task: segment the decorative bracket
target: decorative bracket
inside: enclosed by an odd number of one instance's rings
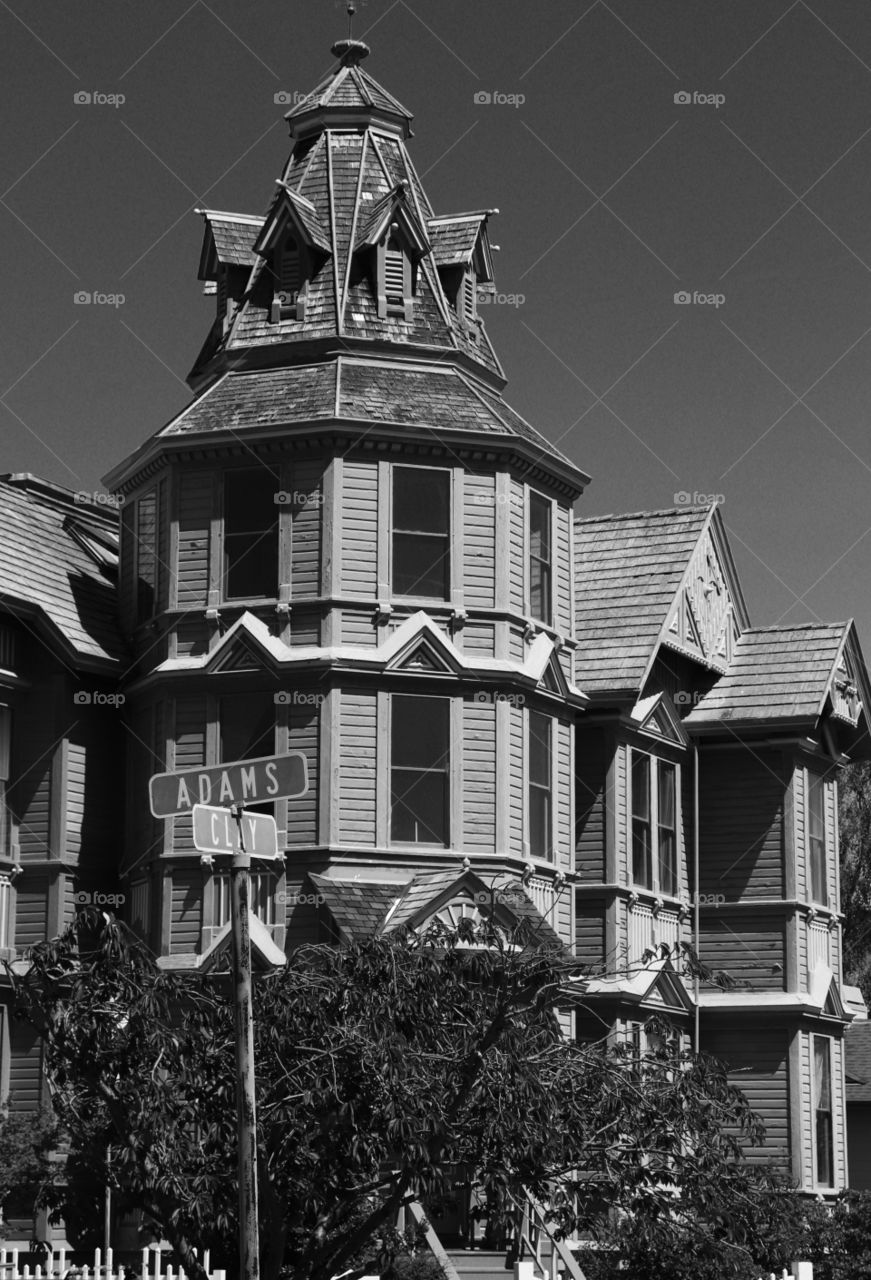
[[[662,898],[656,897],[652,906],[652,912],[653,916],[658,916],[664,908],[664,902]]]
[[[639,900],[639,896],[636,891],[632,891],[629,895],[628,900],[629,908],[632,909],[638,904]]]
[[[531,643],[537,636],[539,632],[535,624],[531,622],[527,622],[524,629],[523,638],[526,643]]]
[[[392,605],[388,601],[382,600],[378,600],[375,611],[375,625],[381,625],[389,621],[393,613]]]
[[[807,919],[809,923],[813,922],[816,918],[818,913],[815,907],[811,906],[807,913]]]

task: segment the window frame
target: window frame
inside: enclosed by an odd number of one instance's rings
[[[448,467],[423,467],[413,464],[393,463],[391,467],[390,482],[389,572],[390,592],[393,599],[449,603],[451,599],[453,576],[452,549],[453,542],[452,533],[454,512],[453,471]],[[437,474],[444,477],[446,488],[446,513],[444,533],[398,528],[396,518],[396,483],[398,475],[416,472],[431,476]],[[439,596],[427,595],[419,591],[406,593],[399,590],[396,581],[396,537],[404,535],[419,538],[426,538],[443,542],[444,594]]]
[[[526,838],[527,850],[532,859],[553,866],[556,861],[554,777],[554,717],[533,708],[528,708],[526,718],[526,795],[527,799]],[[546,724],[546,736],[538,739],[547,746],[547,785],[533,780],[532,771],[532,747],[534,718]],[[534,794],[545,797],[545,852],[533,848],[533,815],[535,811],[532,801]]]
[[[279,507],[275,498],[282,488],[279,474],[266,463],[258,461],[257,465],[228,468],[223,468],[220,473],[221,511],[220,527],[221,531],[220,559],[220,599],[229,606],[251,601],[278,600],[281,567],[280,562],[280,534]],[[228,545],[229,539],[250,539],[260,534],[253,546],[260,547],[271,536],[274,540],[274,555],[275,571],[272,591],[263,595],[250,592],[238,595],[230,594],[230,556]],[[229,486],[232,478],[241,474],[258,474],[261,470],[271,478],[273,515],[270,529],[236,529],[231,532],[228,528],[229,503]],[[241,556],[243,561],[253,547],[249,547]]]
[[[627,765],[627,826],[628,838],[627,861],[632,886],[645,892],[679,901],[681,891],[682,829],[680,818],[681,792],[681,764],[639,746],[627,744],[629,753]],[[645,824],[648,839],[649,883],[636,876],[636,824]],[[635,813],[634,765],[636,760],[646,760],[647,786],[647,815]],[[664,772],[671,775],[673,790],[673,827],[661,822],[661,779]],[[666,885],[661,839],[663,830],[673,834],[673,879]]]
[[[271,871],[253,871],[249,871],[249,891],[248,906],[266,928],[274,932],[276,925],[276,896],[280,879]],[[231,891],[231,874],[229,870],[218,870],[211,875],[212,907],[212,928],[217,932],[231,921],[232,912]],[[263,906],[267,907],[265,915],[260,913]]]
[[[805,850],[806,854],[808,899],[812,902],[825,907],[830,907],[828,879],[828,847],[826,814],[829,780],[808,767],[806,771],[806,835]],[[822,808],[817,816],[814,811],[813,797],[819,795]],[[820,821],[818,832],[814,830],[816,816]]]
[[[310,274],[310,264],[308,252],[302,238],[289,225],[274,249],[270,260],[269,271],[272,278],[272,298],[270,308],[270,323],[276,323],[286,319],[304,320],[308,281]],[[296,286],[288,290],[283,283],[287,264],[294,256],[296,264]],[[296,250],[295,256],[290,254],[288,244],[291,240]]]
[[[452,763],[453,755],[451,748],[452,712],[452,700],[449,696],[396,691],[388,695],[388,748],[386,758],[388,762],[387,788],[388,792],[387,836],[390,846],[444,848],[451,848]],[[443,840],[428,840],[410,839],[394,834],[396,818],[395,808],[398,789],[395,783],[396,775],[438,772],[443,778],[442,812]],[[413,701],[418,702],[425,699],[442,705],[444,717],[444,737],[445,749],[437,765],[421,767],[396,763],[394,758],[396,709],[399,705]],[[398,798],[401,802],[410,791],[407,786]]]
[[[526,522],[527,552],[526,574],[527,582],[527,611],[530,618],[548,627],[553,627],[554,525],[554,502],[538,490],[527,488],[527,518]],[[537,506],[546,513],[546,526],[548,542],[546,559],[533,553],[533,510]],[[541,616],[534,612],[533,600],[534,590],[534,566],[537,566],[541,575],[542,589],[546,596],[546,605]]]
[[[833,1090],[833,1057],[831,1037],[812,1033],[810,1037],[811,1083],[812,1095],[811,1099],[813,1119],[812,1131],[813,1141],[813,1185],[830,1189],[835,1187],[834,1113]],[[827,1107],[821,1107],[822,1082],[817,1071],[817,1045],[823,1046],[826,1055],[827,1091]],[[821,1126],[826,1146],[825,1152],[821,1153]],[[827,1169],[820,1158],[824,1153],[827,1163]],[[828,1173],[828,1179],[822,1177],[823,1173]]]
[[[159,548],[161,512],[161,487],[159,483],[151,486],[137,497],[131,523],[131,533],[133,540],[133,604],[134,624],[137,628],[150,621],[158,612],[161,583]],[[153,531],[150,547],[143,537],[141,524],[144,502],[153,502]],[[144,549],[151,565],[144,565]],[[149,582],[145,572],[146,568],[150,570],[152,581]],[[150,591],[150,599],[145,598]]]

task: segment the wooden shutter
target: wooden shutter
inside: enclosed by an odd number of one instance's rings
[[[385,295],[389,302],[404,302],[405,296],[405,254],[395,240],[391,240],[385,250]]]

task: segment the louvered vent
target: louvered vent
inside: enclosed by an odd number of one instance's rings
[[[396,246],[392,241],[385,250],[385,294],[389,303],[403,303],[405,298],[405,256],[401,248]]]
[[[295,303],[302,283],[301,272],[301,264],[299,248],[295,241],[289,240],[281,251],[276,292],[280,295],[282,304],[288,306]]]
[[[471,322],[476,317],[476,278],[473,271],[469,270],[464,274],[463,281],[463,313],[467,322]]]

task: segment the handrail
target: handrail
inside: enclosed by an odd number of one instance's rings
[[[578,1263],[574,1255],[562,1239],[557,1239],[547,1223],[545,1210],[525,1187],[522,1191],[528,1207],[524,1213],[524,1217],[529,1210],[535,1216],[538,1225],[547,1235],[551,1241],[553,1247],[572,1280],[586,1280],[585,1274]],[[535,1257],[538,1258],[538,1250]]]
[[[415,1199],[408,1202],[407,1206],[415,1220],[423,1228],[425,1238],[429,1247],[442,1269],[448,1280],[461,1280],[460,1276],[441,1243],[435,1231],[429,1222],[419,1201]]]

